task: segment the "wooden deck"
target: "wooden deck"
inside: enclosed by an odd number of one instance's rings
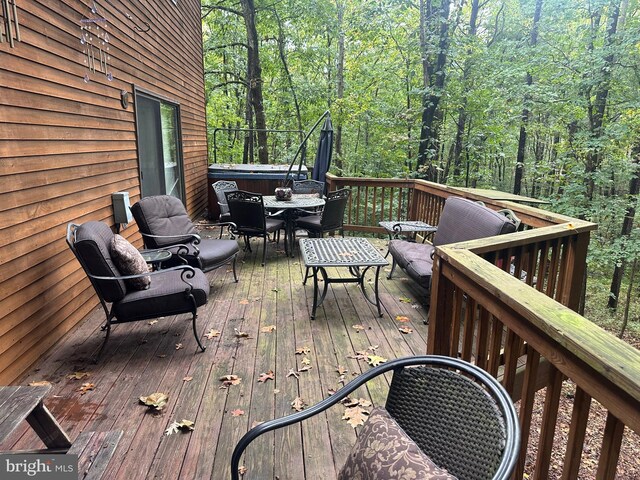
[[[426,353],[425,294],[400,272],[390,281],[382,275],[380,292],[384,317],[378,318],[355,284],[333,284],[315,320],[310,320],[312,285],[302,286],[304,268],[299,258],[287,259],[281,246],[268,245],[266,267],[260,267],[261,241],[255,239],[253,253],[241,253],[238,264],[239,283],[234,283],[231,272],[224,268],[208,273],[212,288],[208,304],[199,310],[199,327],[203,334],[215,328],[221,335],[204,341],[207,351],[199,354],[187,315],[115,326],[103,357],[97,365],[89,361],[102,342],[103,313],[97,309],[47,354],[18,384],[47,380],[54,386],[45,403],[73,440],[83,431],[125,430],[105,477],[109,479],[169,478],[174,479],[228,479],[231,453],[238,439],[255,423],[294,412],[290,403],[298,396],[311,405],[341,386],[338,366],[346,367],[345,381],[370,368],[366,361],[351,358],[356,352],[375,348],[375,354],[388,358]],[[333,479],[356,438],[352,427],[341,419],[344,408],[336,406],[326,415],[266,436],[249,449],[245,464],[248,469],[246,479]],[[41,447],[27,425],[0,447],[20,449]],[[156,392],[165,392],[170,399],[160,414],[155,414],[139,403],[138,398]],[[359,395],[379,405],[384,399],[386,383],[383,378],[360,390]],[[194,431],[166,436],[164,432],[172,422],[184,419],[195,421]],[[220,378],[230,373],[239,376],[242,382],[224,389]],[[275,379],[258,383],[259,375],[273,370]],[[82,395],[80,388],[85,381],[96,387]],[[299,372],[305,357],[310,361],[311,370]],[[82,380],[67,377],[75,372],[88,372]],[[331,275],[348,275],[347,269],[335,269]],[[296,355],[296,348],[309,348],[307,355]],[[387,241],[377,240],[376,244],[384,253]],[[398,327],[410,327],[414,332],[403,335]],[[407,323],[396,320],[398,315],[409,317]],[[247,337],[237,337],[238,332],[246,332]],[[300,378],[288,374],[294,369]],[[275,325],[274,332],[264,328]]]

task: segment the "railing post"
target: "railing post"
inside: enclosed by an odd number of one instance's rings
[[[428,315],[429,321],[427,348],[427,354],[442,355],[450,355],[450,350],[451,334],[453,321],[458,321],[458,319],[452,319],[453,306],[453,285],[442,275],[441,270],[442,264],[441,259],[436,252],[434,258],[431,282],[430,310]]]
[[[587,253],[590,237],[590,232],[588,231],[574,236],[570,238],[570,242],[564,257],[564,267],[561,273],[564,277],[562,284],[563,290],[558,297],[558,301],[578,313],[581,302],[583,293],[583,284],[586,280],[586,261]]]

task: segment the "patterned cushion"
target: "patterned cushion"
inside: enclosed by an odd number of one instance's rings
[[[138,250],[120,235],[116,234],[112,238],[110,246],[110,251],[112,259],[120,272],[124,275],[135,275],[144,273],[149,271],[147,264]],[[127,286],[135,290],[144,290],[150,287],[150,276],[125,280]]]
[[[362,428],[357,441],[338,476],[338,480],[388,480],[392,479],[413,480],[423,479],[442,480],[456,480],[456,478],[434,464],[406,434],[384,408],[375,408]]]

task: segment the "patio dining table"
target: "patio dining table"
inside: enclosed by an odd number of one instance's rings
[[[263,199],[265,210],[275,210],[281,212],[282,216],[285,221],[285,242],[286,254],[293,256],[294,247],[293,243],[295,224],[298,210],[308,210],[324,206],[325,200],[314,194],[293,194],[290,200],[279,200],[274,196],[264,196]]]

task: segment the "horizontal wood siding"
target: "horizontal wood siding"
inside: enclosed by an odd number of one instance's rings
[[[106,18],[109,38],[111,82],[100,72],[91,73],[87,84],[82,77],[88,72],[80,39],[81,19],[92,17],[88,2],[77,0],[35,0],[17,3],[21,38],[12,49],[7,41],[0,44],[0,253],[0,384],[9,384],[98,304],[88,281],[64,241],[67,223],[100,219],[112,225],[111,193],[128,190],[132,203],[139,199],[140,190],[135,122],[134,86],[180,104],[182,141],[187,209],[193,216],[205,209],[207,200],[206,179],[207,155],[200,8],[198,0],[148,0],[144,2],[118,0],[96,1],[97,16]],[[140,237],[134,224],[122,233],[140,247]],[[120,104],[121,90],[129,93],[129,106],[124,110]],[[144,21],[151,26],[148,32],[135,31],[135,24],[144,27]]]

